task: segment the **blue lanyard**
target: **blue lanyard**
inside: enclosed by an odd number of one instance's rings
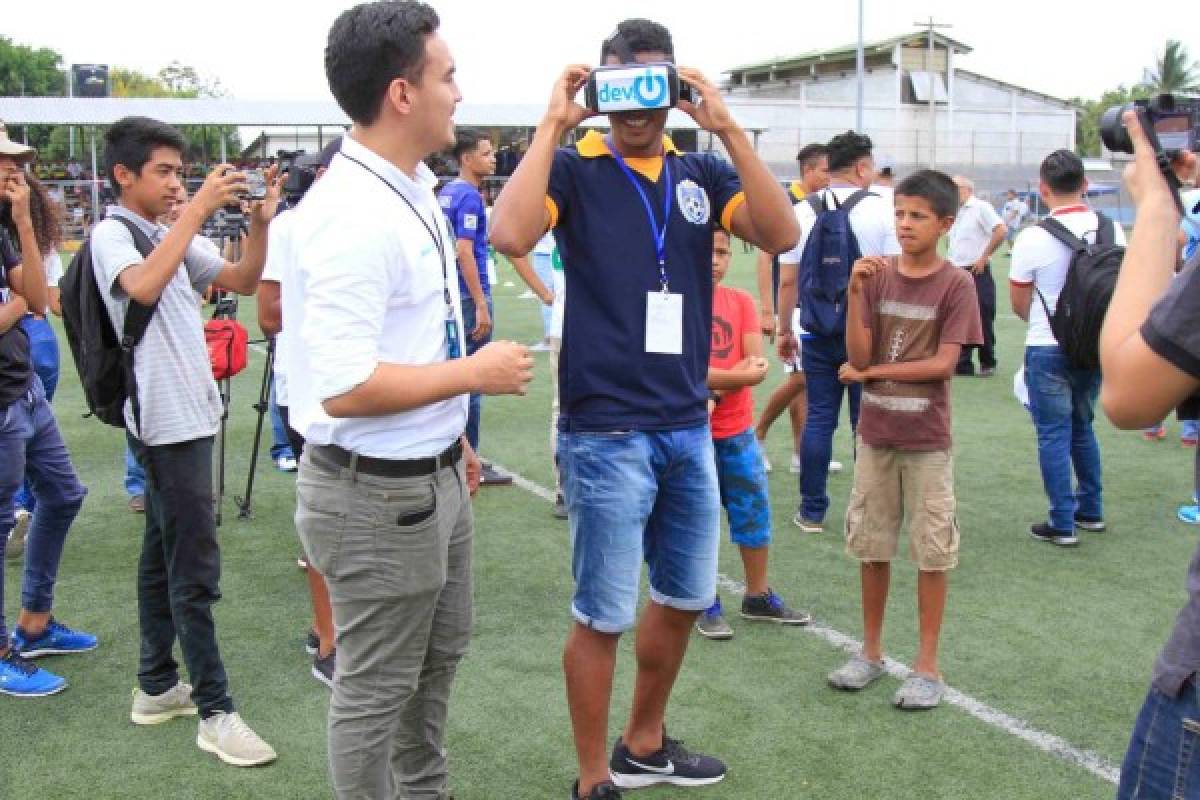
[[[661,229],[657,224],[650,201],[644,189],[615,147],[610,134],[605,139],[608,148],[614,159],[638,193],[644,205],[655,241],[656,256],[660,274],[660,279],[663,293],[667,293],[669,285],[665,264],[665,240],[673,203],[673,191],[669,161],[665,152],[662,157],[665,174],[664,195],[664,212]]]

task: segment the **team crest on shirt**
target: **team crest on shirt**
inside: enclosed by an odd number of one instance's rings
[[[682,214],[688,222],[698,225],[707,225],[710,219],[711,211],[711,205],[707,192],[693,181],[689,179],[685,179],[678,184],[676,189],[677,201]]]

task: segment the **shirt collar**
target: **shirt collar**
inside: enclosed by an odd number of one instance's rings
[[[355,140],[351,134],[343,135],[340,152],[355,159],[368,167],[382,177],[397,190],[413,199],[426,197],[437,185],[436,175],[422,162],[417,165],[415,179],[410,177],[389,161]]]
[[[594,158],[608,156],[612,156],[604,135],[595,130],[590,130],[576,144],[576,149],[583,158]],[[678,155],[681,153],[668,135],[663,134],[663,152]]]
[[[166,227],[145,218],[120,204],[107,206],[106,216],[120,216],[132,221],[153,241],[158,241],[167,231]]]

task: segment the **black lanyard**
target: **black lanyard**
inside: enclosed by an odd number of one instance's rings
[[[452,300],[448,278],[448,272],[445,249],[443,240],[419,212],[408,198],[384,177],[364,163],[340,150],[339,155],[356,164],[377,178],[400,198],[418,219],[433,241],[441,261],[444,289],[444,297],[447,308],[453,308]]]

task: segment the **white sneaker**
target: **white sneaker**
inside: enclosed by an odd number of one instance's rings
[[[830,474],[835,474],[839,473],[843,471],[843,465],[841,461],[831,460],[829,464],[829,470],[828,470]]]
[[[793,453],[791,457],[790,468],[789,470],[791,474],[801,474],[801,458],[798,454]]]
[[[294,457],[284,456],[275,459],[275,465],[278,470],[284,472],[296,472],[298,469],[298,462]]]
[[[14,516],[14,525],[8,535],[6,550],[6,559],[12,561],[20,560],[23,556],[28,532],[32,518],[32,513],[24,509],[18,509]]]
[[[217,755],[224,762],[233,766],[246,767],[264,765],[277,759],[277,753],[249,727],[237,712],[218,712],[209,718],[200,720],[196,743],[201,750]]]
[[[159,695],[150,695],[137,688],[133,689],[133,700],[131,716],[132,722],[139,725],[153,725],[165,722],[176,717],[197,715],[198,711],[191,699],[192,686],[180,680],[174,687]]]

